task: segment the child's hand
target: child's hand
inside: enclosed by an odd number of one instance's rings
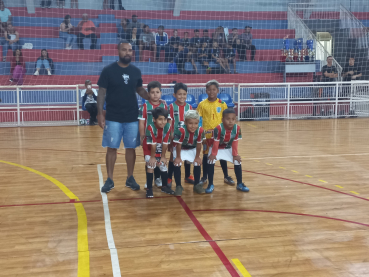
[[[159,163],[163,165],[167,165],[167,158],[162,156],[159,162]]]
[[[200,166],[202,163],[202,161],[200,157],[195,157],[193,164],[194,162],[194,166]]]
[[[238,155],[236,156],[234,156],[233,159],[235,161],[237,161],[241,164],[242,161],[240,156]]]
[[[142,146],[143,145],[143,141],[145,137],[145,135],[140,135],[140,145]]]
[[[181,158],[177,157],[176,158],[173,163],[174,163],[175,166],[181,166],[182,165],[182,161]]]
[[[156,166],[157,161],[155,157],[151,157],[148,163],[148,166],[152,168],[155,168]]]
[[[216,156],[211,154],[208,158],[208,162],[211,164],[215,164],[216,160]]]

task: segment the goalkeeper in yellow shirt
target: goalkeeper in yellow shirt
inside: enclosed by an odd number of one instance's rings
[[[222,123],[222,115],[224,110],[228,108],[226,103],[217,98],[219,91],[219,84],[216,80],[212,80],[206,83],[206,91],[208,98],[199,103],[197,110],[200,115],[202,122],[202,126],[206,134],[206,140],[203,147],[204,149],[203,153],[204,153],[202,162],[203,166],[203,176],[200,181],[200,184],[207,184],[207,175],[208,155],[209,147],[213,144],[212,137],[212,133],[215,127]],[[224,182],[230,185],[236,185],[232,178],[228,174],[227,161],[223,160],[219,160],[224,174]]]

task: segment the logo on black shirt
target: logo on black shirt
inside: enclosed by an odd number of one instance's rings
[[[127,84],[128,84],[129,79],[130,79],[129,75],[125,74],[122,75],[122,76],[124,80],[124,83]]]

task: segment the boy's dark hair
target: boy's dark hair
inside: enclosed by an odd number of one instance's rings
[[[161,83],[157,81],[152,81],[148,84],[147,89],[150,94],[151,89],[158,88],[159,88],[160,92],[161,90]]]
[[[232,31],[237,30],[237,28],[232,28]]]
[[[181,89],[182,89],[187,92],[187,85],[186,85],[183,83],[176,83],[174,87],[174,94],[175,94]]]
[[[194,32],[199,32],[199,30],[197,29],[195,29]]]
[[[224,110],[222,116],[223,117],[225,117],[225,115],[230,114],[236,114],[235,110],[232,108],[228,108]]]
[[[90,83],[92,82],[88,79],[86,80],[85,81],[85,85],[86,83]]]
[[[163,29],[164,31],[164,27],[165,26],[161,25],[157,27],[159,28],[157,29]]]
[[[184,34],[188,34],[187,30],[185,33],[184,31]]]
[[[167,120],[168,116],[168,112],[165,108],[161,107],[157,107],[153,110],[152,111],[152,115],[154,119],[158,119],[159,116],[164,116]]]
[[[147,28],[145,27],[150,27],[146,24],[144,26],[143,24],[143,29]]]
[[[208,31],[209,30],[205,29],[204,28],[203,33],[208,33]]]

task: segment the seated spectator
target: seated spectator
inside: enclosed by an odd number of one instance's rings
[[[215,31],[213,34],[213,38],[212,40],[213,42],[217,42],[218,47],[221,49],[223,49],[225,46],[226,40],[224,32],[224,28],[221,26],[219,26]]]
[[[25,74],[26,70],[25,67],[25,63],[24,63],[22,54],[21,49],[17,49],[13,51],[13,56],[11,61],[10,78],[9,82],[15,82],[17,86],[18,85],[22,85],[23,83],[23,78]]]
[[[362,78],[362,73],[358,65],[356,64],[355,63],[355,59],[354,57],[350,57],[349,59],[349,63],[344,67],[342,76],[343,78],[344,76],[343,81],[355,81],[360,80],[361,76]]]
[[[60,8],[64,8],[65,6],[65,0],[58,0],[56,1],[57,3],[57,7]]]
[[[70,8],[72,9],[73,8],[78,9],[78,0],[71,0],[71,4]]]
[[[52,0],[42,0],[41,3],[41,8],[44,8],[42,9],[47,8],[51,8]]]
[[[137,28],[138,32],[139,35],[142,32],[143,24],[137,20],[137,15],[132,15],[132,22],[128,24],[128,29],[131,30],[135,27]]]
[[[246,55],[247,54],[246,52],[247,50],[251,50],[251,60],[253,61],[255,57],[256,49],[254,45],[252,45],[252,36],[251,31],[252,27],[248,26],[246,26],[244,32],[240,37],[242,46],[242,51],[244,51],[244,53],[241,53],[240,60],[247,60]]]
[[[201,46],[198,50],[198,60],[203,67],[209,68],[209,52],[208,45],[206,41],[205,40],[202,44],[202,48]]]
[[[89,113],[90,115],[89,125],[97,125],[97,112],[98,114],[97,105],[97,93],[96,89],[92,88],[92,84],[90,80],[86,80],[85,83],[85,89],[81,91],[82,97],[82,102]]]
[[[145,50],[154,51],[154,53],[156,53],[156,49],[155,38],[154,34],[150,31],[150,29],[148,25],[144,25],[142,34],[140,36],[140,42],[139,44],[140,54],[142,58],[142,51]]]
[[[185,38],[181,39],[181,42],[184,46],[185,50],[188,49],[189,45],[190,47],[190,39],[188,37],[189,33],[187,32],[184,33],[184,37]]]
[[[203,32],[203,37],[201,39],[201,43],[202,45],[205,41],[206,42],[208,47],[210,47],[212,44],[212,40],[209,36],[209,33],[207,29],[204,29]]]
[[[213,43],[213,46],[211,50],[211,59],[214,63],[218,64],[223,68],[226,73],[227,71],[227,70],[225,66],[225,62],[223,58],[221,58],[221,52],[219,46],[218,48],[218,44],[215,40]]]
[[[194,36],[190,41],[190,45],[194,48],[195,48],[196,53],[198,49],[199,48],[201,47],[201,39],[199,34],[199,30],[197,29],[195,29],[194,32]]]
[[[40,68],[41,70],[41,74],[43,74],[45,75],[47,71],[47,75],[51,76],[54,70],[54,66],[53,61],[50,57],[49,59],[48,53],[46,49],[42,49],[41,52],[41,56],[37,59],[36,64],[36,70],[34,74],[36,76],[40,75]],[[46,68],[46,72],[45,70]]]
[[[65,39],[66,41],[66,48],[64,49],[71,50],[73,46],[73,44],[76,41],[77,37],[76,35],[71,33],[73,29],[73,25],[71,23],[71,17],[70,15],[66,15],[63,22],[62,22],[60,26],[59,37]]]
[[[178,35],[178,30],[174,28],[173,35],[170,39],[170,45],[171,59],[173,59],[173,58],[178,51],[178,47],[181,40],[179,36]]]
[[[122,29],[119,31],[118,35],[118,39],[121,40],[127,40],[127,36],[129,32],[128,33],[128,28],[129,20],[125,18],[124,18],[122,19],[121,20],[121,25]]]
[[[5,8],[5,5],[3,1],[0,1],[0,17],[1,23],[11,23],[11,17],[12,19],[11,13],[9,9]]]
[[[230,66],[231,62],[233,64],[234,74],[237,74],[236,67],[236,52],[235,50],[229,42],[227,45],[226,43],[226,47],[224,50],[224,57],[225,64],[227,68],[228,73],[231,73]]]
[[[165,61],[168,61],[170,49],[169,46],[169,41],[168,36],[166,32],[164,32],[164,26],[160,25],[158,28],[158,32],[156,35],[156,47],[157,45],[156,52],[156,61],[159,61],[160,53],[161,49],[165,51]]]
[[[132,48],[135,52],[135,61],[140,61],[139,58],[139,37],[140,37],[137,33],[137,28],[135,27],[133,27],[131,33],[129,33],[127,37],[127,41],[132,45]]]
[[[109,8],[113,10],[115,10],[115,0],[110,0],[110,8],[109,6],[109,0],[104,0],[103,5],[103,9],[105,10],[109,9]],[[125,10],[122,4],[122,0],[118,0],[118,9],[116,10]]]
[[[198,73],[196,63],[195,65],[195,61],[197,61],[198,55],[198,48],[195,47],[195,45],[191,45],[191,43],[188,49],[187,56],[187,62],[191,62],[192,66],[194,67],[196,75]]]
[[[180,74],[193,74],[197,73],[197,69],[195,64],[193,60],[191,64],[195,66],[195,70],[193,70],[189,71],[185,69],[185,64],[188,60],[187,54],[185,53],[184,48],[184,44],[180,43],[179,45],[178,52],[175,57],[174,60],[177,66],[177,68]]]
[[[88,21],[88,16],[86,13],[82,15],[82,21],[79,22],[78,26],[79,32],[77,38],[77,43],[80,50],[84,50],[83,39],[86,38],[90,38],[91,42],[90,49],[96,49],[97,38],[96,33],[96,28],[93,22],[89,20]]]
[[[3,47],[3,59],[5,62],[8,50],[8,49],[12,49],[13,53],[15,50],[20,48],[19,41],[19,34],[16,30],[12,25],[13,24],[9,23],[7,25],[7,29],[4,34],[5,42],[4,46]]]
[[[228,43],[229,43],[234,47],[232,48],[237,48],[235,47],[236,43],[236,40],[239,39],[238,30],[237,28],[233,28],[232,31],[232,32],[233,33],[229,34],[228,39]]]

